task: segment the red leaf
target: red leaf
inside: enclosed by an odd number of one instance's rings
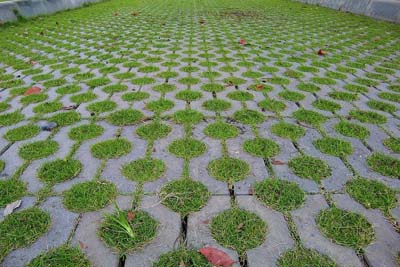
[[[232,266],[232,264],[236,262],[232,260],[229,256],[229,255],[222,251],[212,247],[204,247],[199,250],[199,252],[203,255],[204,255],[211,264],[217,266],[224,267],[228,267]]]
[[[275,165],[285,165],[285,163],[281,161],[277,160],[272,160],[272,164]]]
[[[259,90],[263,90],[264,88],[265,87],[261,84],[257,84],[259,85],[256,85],[256,89]]]
[[[135,213],[131,211],[130,210],[127,214],[127,219],[130,223],[135,217]]]
[[[319,49],[317,53],[319,53],[317,54],[323,56],[328,54],[327,53],[327,52],[321,49]]]
[[[39,94],[41,92],[41,88],[36,86],[34,86],[30,88],[25,91],[24,95]]]
[[[246,40],[242,39],[240,39],[239,44],[244,45],[246,44]]]

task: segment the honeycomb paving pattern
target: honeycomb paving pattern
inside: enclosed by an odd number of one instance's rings
[[[400,25],[284,0],[207,0],[165,1],[115,0],[14,24],[0,25],[0,264],[5,267],[44,266],[147,267],[212,266],[198,249],[212,247],[227,253],[236,267],[293,266],[400,266]],[[8,216],[3,215],[6,205],[21,199],[21,206]]]

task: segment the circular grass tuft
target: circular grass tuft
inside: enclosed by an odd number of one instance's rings
[[[304,203],[305,199],[305,193],[295,182],[291,182],[275,179],[268,179],[261,182],[256,183],[254,187],[255,191],[255,195],[263,204],[276,210],[281,212],[285,212],[293,210],[298,208]]]
[[[299,110],[294,112],[293,111],[292,115],[295,119],[301,122],[303,122],[315,127],[316,127],[323,123],[327,120],[327,118],[319,113],[314,111],[302,109]]]
[[[210,100],[203,102],[202,107],[206,109],[207,110],[215,112],[220,112],[225,111],[231,108],[231,103],[227,101],[219,99],[213,99],[211,100]]]
[[[40,130],[40,127],[35,125],[30,124],[28,125],[21,126],[17,128],[15,128],[10,130],[5,133],[4,138],[11,142],[14,142],[29,139],[39,134]]]
[[[79,248],[75,247],[70,247],[64,244],[63,246],[52,249],[35,257],[27,266],[30,267],[50,267],[48,266],[55,267],[89,267],[91,266],[90,262],[86,259],[85,255],[81,252]]]
[[[334,207],[320,211],[317,219],[317,223],[321,232],[331,240],[340,245],[346,246],[357,250],[366,246],[372,242],[375,238],[375,233],[371,224],[361,215]]]
[[[117,250],[122,253],[124,253],[138,249],[153,239],[157,235],[158,222],[153,219],[149,214],[143,211],[116,211],[121,214],[115,214],[106,216],[105,220],[101,223],[100,228],[98,233],[100,237],[108,246],[113,248]],[[116,224],[114,216],[123,216],[128,217],[128,213],[133,214],[133,219],[129,222],[128,220],[129,225],[133,232],[133,236],[130,236],[126,231],[122,230],[120,225]]]
[[[253,99],[255,97],[250,93],[245,91],[241,91],[237,90],[238,91],[234,91],[227,94],[227,97],[233,100],[240,101],[248,101]]]
[[[183,100],[189,102],[197,100],[201,98],[202,97],[202,93],[197,91],[188,90],[185,90],[178,92],[175,97],[176,99]]]
[[[326,137],[313,141],[314,146],[323,153],[338,157],[344,157],[350,155],[353,151],[353,149],[351,143],[337,138]]]
[[[323,161],[317,158],[309,156],[300,156],[290,160],[288,164],[289,168],[298,176],[302,178],[311,179],[319,183],[323,179],[329,177],[332,173],[330,167]]]
[[[268,111],[275,112],[281,112],[285,110],[286,108],[286,106],[284,102],[270,99],[267,99],[260,101],[258,104],[259,107]]]
[[[210,196],[210,194],[207,189],[202,183],[188,179],[182,179],[170,182],[164,186],[161,190],[160,195],[163,204],[172,210],[181,214],[181,216],[186,216],[193,212],[199,211],[207,202]]]
[[[14,112],[2,114],[0,116],[0,126],[9,126],[17,123],[23,120],[25,116],[21,113],[18,111],[16,111]]]
[[[4,219],[0,224],[0,259],[2,259],[12,250],[27,246],[33,243],[40,237],[47,232],[50,227],[51,223],[51,219],[48,213],[43,211],[38,208],[30,208],[20,212],[14,213],[4,218]]]
[[[132,92],[126,93],[121,96],[121,99],[128,102],[140,101],[146,99],[150,97],[150,94],[146,92],[141,92],[142,91],[138,92]]]
[[[178,123],[185,124],[196,124],[203,120],[204,116],[203,114],[195,110],[187,109],[185,110],[180,110],[174,113],[174,121]]]
[[[388,187],[384,184],[380,182],[372,180],[368,180],[363,178],[357,178],[347,182],[345,189],[347,193],[353,198],[359,202],[367,208],[380,209],[385,212],[389,212],[389,210],[395,207],[397,203],[396,191]]]
[[[314,250],[303,248],[295,248],[295,249],[284,252],[278,260],[276,265],[279,267],[294,267],[292,266],[301,267],[334,267],[338,266],[327,256],[321,254]]]
[[[227,139],[236,137],[239,133],[239,129],[238,128],[234,126],[224,122],[219,121],[208,125],[204,130],[204,132],[206,135],[216,139]]]
[[[122,109],[124,110],[119,110],[108,115],[106,119],[108,122],[114,125],[119,126],[123,126],[132,125],[138,122],[143,119],[144,116],[143,113],[137,110],[131,109]]]
[[[43,181],[49,183],[58,183],[63,182],[77,176],[81,172],[82,168],[82,164],[79,160],[71,159],[59,159],[45,163],[38,169],[38,177]]]
[[[267,231],[267,224],[255,214],[238,208],[234,208],[229,210],[224,211],[213,218],[210,226],[212,235],[215,240],[223,246],[235,249],[239,255],[243,255],[248,250],[259,246],[264,242]]]
[[[345,136],[357,138],[362,140],[367,138],[370,134],[369,130],[363,126],[356,124],[344,121],[342,121],[335,125],[335,130],[339,133]]]
[[[216,93],[221,92],[225,90],[225,87],[222,85],[221,84],[209,83],[210,84],[205,84],[201,86],[201,89],[207,92],[214,92]]]
[[[233,118],[237,121],[238,121],[244,124],[250,124],[248,125],[259,124],[265,121],[265,116],[261,113],[255,110],[244,109],[236,111],[233,115]]]
[[[41,141],[37,141],[30,143],[24,145],[20,147],[19,151],[19,155],[22,159],[27,160],[35,160],[39,159],[44,158],[53,154],[58,150],[59,146],[59,145],[56,141],[50,140],[45,140]]]
[[[102,141],[91,146],[91,152],[94,157],[101,159],[106,159],[117,158],[130,152],[132,148],[132,145],[127,139],[123,138],[113,138],[115,139],[110,139],[103,141]]]
[[[212,267],[212,266],[203,255],[198,252],[199,251],[194,250],[178,249],[180,250],[175,250],[164,254],[160,256],[158,260],[153,264],[153,267],[174,267],[181,266]]]
[[[100,101],[89,104],[86,108],[88,111],[98,113],[108,112],[114,110],[117,106],[118,105],[114,102],[110,100],[103,100],[105,101]]]
[[[146,104],[146,107],[147,109],[156,113],[160,113],[171,109],[173,108],[175,104],[173,101],[166,99],[161,99],[157,100],[151,101]]]
[[[24,196],[26,189],[26,188],[25,184],[21,181],[12,179],[7,179],[9,180],[0,180],[0,208],[4,207],[8,204],[13,202],[19,199]]]
[[[162,123],[157,121],[153,121],[153,122],[143,125],[136,130],[137,135],[142,138],[148,140],[155,140],[163,138],[167,136],[171,131],[171,127]]]
[[[300,127],[300,126],[282,121],[275,124],[271,127],[271,132],[276,135],[283,138],[287,138],[293,141],[294,141],[303,136],[304,136],[305,132],[304,128]]]
[[[371,155],[367,158],[367,163],[370,168],[374,171],[375,171],[385,176],[387,176],[395,178],[399,178],[400,176],[400,160],[385,154],[380,153],[376,152]]]
[[[80,213],[98,210],[104,207],[112,202],[116,198],[117,194],[117,190],[114,184],[110,183],[106,181],[89,181],[87,182],[79,183],[72,186],[69,190],[64,192],[63,205],[69,210]]]
[[[244,151],[254,156],[262,158],[269,158],[275,156],[279,153],[280,149],[279,145],[275,142],[269,139],[261,138],[256,138],[254,139],[246,140],[243,145],[243,147]]]
[[[227,182],[231,183],[233,182],[237,182],[246,178],[250,171],[249,164],[244,161],[239,159],[227,157],[217,159],[213,160],[208,164],[208,170],[209,174],[218,180]]]
[[[60,102],[46,102],[36,106],[33,108],[33,112],[41,114],[43,114],[55,112],[59,110],[63,107],[63,104]]]
[[[202,142],[198,140],[191,138],[184,138],[182,139],[178,139],[172,142],[168,147],[169,152],[177,156],[178,157],[186,159],[191,159],[199,156],[205,153],[206,149],[207,149],[206,145]]]
[[[122,168],[122,174],[126,177],[134,181],[141,182],[147,182],[154,181],[161,177],[166,170],[166,166],[162,160],[156,159],[146,158],[142,158],[144,159],[139,159],[126,164]]]
[[[81,117],[80,113],[73,111],[68,111],[70,112],[65,112],[59,113],[49,118],[48,121],[55,122],[59,127],[70,125],[80,121]]]
[[[386,123],[387,119],[386,117],[378,113],[372,111],[352,110],[351,110],[349,114],[350,116],[351,117],[360,121],[361,122],[366,123],[377,124],[381,124]]]
[[[83,125],[72,128],[68,134],[69,138],[76,141],[83,141],[95,138],[103,134],[104,130],[105,129],[101,126],[94,124],[85,124],[87,125]]]
[[[385,139],[383,142],[384,145],[391,150],[396,153],[400,153],[400,138],[392,137]]]

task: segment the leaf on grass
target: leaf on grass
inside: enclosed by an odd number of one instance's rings
[[[11,214],[15,209],[19,208],[22,202],[21,200],[16,200],[18,201],[15,201],[11,203],[7,204],[6,208],[5,208],[3,213],[4,217],[5,217]]]
[[[261,84],[257,84],[259,85],[256,85],[256,89],[259,90],[263,90],[264,88],[265,87]]]
[[[130,210],[127,214],[127,219],[130,223],[135,217],[135,213],[131,211]]]
[[[186,265],[183,260],[182,260],[179,265],[179,267],[186,267]]]
[[[240,39],[239,44],[244,45],[247,43],[246,40],[242,39]]]
[[[236,262],[231,259],[229,255],[222,251],[212,247],[204,247],[199,250],[199,252],[203,255],[204,255],[209,262],[213,265],[223,267],[228,267],[232,266],[232,264]]]
[[[34,86],[30,88],[25,91],[24,95],[40,94],[39,93],[41,92],[41,88],[37,86]]]
[[[327,55],[327,52],[325,50],[319,49],[317,53],[319,53],[317,54],[323,56]]]
[[[272,164],[275,165],[285,165],[285,162],[284,162],[277,160],[272,160]]]

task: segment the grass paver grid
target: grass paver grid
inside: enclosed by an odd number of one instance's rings
[[[6,266],[39,266],[77,264],[81,265],[125,262],[148,266],[210,266],[198,251],[207,239],[229,254],[238,266],[258,267],[262,264],[285,266],[363,266],[366,261],[372,266],[397,266],[400,249],[400,207],[398,203],[400,170],[399,142],[400,132],[400,27],[395,24],[284,0],[238,0],[139,1],[115,0],[0,27],[0,172],[0,212],[10,203],[22,198],[22,207],[10,217],[0,219],[0,249],[0,261]],[[71,218],[81,213],[82,222],[69,219],[61,230],[63,239],[57,240],[52,223],[62,217],[63,212]],[[272,252],[268,245],[276,236],[274,229],[285,232],[285,243],[280,251]],[[115,219],[126,217],[134,232],[124,232]],[[23,237],[20,232],[28,221],[31,233]],[[57,123],[54,129],[43,129],[43,121]],[[54,200],[65,209],[46,208]],[[30,213],[43,219],[35,221],[24,219]],[[225,204],[221,207],[210,205],[210,199]],[[200,228],[199,237],[186,236]],[[123,199],[123,209],[112,208]],[[164,206],[152,210],[147,203]],[[40,238],[51,238],[50,247]],[[80,240],[92,240],[95,245],[85,244]],[[285,221],[278,227],[275,220]],[[9,240],[20,240],[12,245]],[[168,219],[177,225],[168,225]]]

